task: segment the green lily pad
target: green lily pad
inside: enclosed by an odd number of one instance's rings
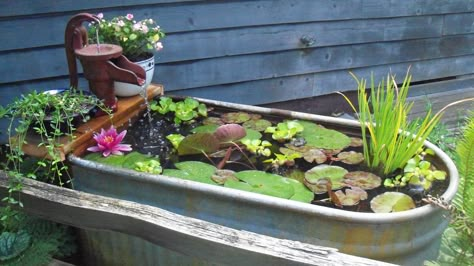
[[[251,117],[248,113],[242,112],[230,112],[228,113],[222,114],[221,117],[222,121],[226,123],[232,123],[241,124],[251,119]]]
[[[125,157],[123,161],[122,166],[123,168],[132,169],[132,170],[135,169],[137,161],[138,162],[145,162],[153,159],[153,158],[147,155],[142,154],[138,152],[135,151],[130,153],[125,156],[121,156],[124,157]]]
[[[203,125],[217,125],[217,126],[225,124],[221,119],[222,118],[214,117],[208,117],[206,118],[202,121]]]
[[[398,212],[407,210],[415,208],[416,206],[412,198],[405,194],[398,192],[386,192],[373,198],[370,203],[371,208],[374,212],[379,213],[383,213]]]
[[[205,125],[199,126],[191,130],[192,133],[214,133],[217,129],[219,126],[215,124],[208,124],[210,125]]]
[[[262,135],[261,133],[257,131],[252,129],[247,128],[245,129],[246,135],[246,136],[239,140],[241,141],[245,139],[253,140],[255,139],[259,139],[263,136]]]
[[[230,170],[226,169],[217,169],[215,173],[211,176],[211,179],[218,184],[222,185],[226,183],[227,181],[231,180],[235,181],[239,181],[239,180],[235,175],[235,171]]]
[[[301,183],[305,182],[304,181],[304,172],[302,170],[298,169],[287,169],[289,170],[285,172],[285,177],[299,181]]]
[[[206,178],[210,178],[216,171],[216,167],[212,165],[198,161],[185,161],[177,163],[175,165],[177,169],[182,170],[190,174],[191,175],[198,176]]]
[[[300,134],[307,142],[306,146],[311,146],[316,148],[327,149],[343,149],[349,146],[351,142],[351,138],[344,134],[338,131],[325,128],[319,125],[306,121],[298,121],[304,126],[304,130]]]
[[[294,179],[289,178],[287,181],[292,184],[294,191],[294,195],[289,199],[291,200],[309,203],[314,199],[314,193],[306,187],[303,183],[298,181]]]
[[[353,165],[355,164],[359,164],[364,161],[364,155],[361,153],[353,151],[349,151],[345,152],[342,152],[337,155],[337,158],[341,160],[340,161],[344,163]]]
[[[380,186],[382,182],[382,179],[378,176],[372,173],[363,171],[354,171],[346,174],[344,177],[343,183],[347,186],[356,187],[358,187],[364,190],[368,190],[376,188]]]
[[[226,187],[241,190],[249,192],[259,193],[254,191],[254,187],[247,183],[239,181],[231,180],[227,180],[224,185],[224,187]]]
[[[323,164],[314,167],[306,172],[305,175],[304,184],[312,191],[317,194],[321,194],[327,192],[326,182],[319,182],[319,181],[327,179],[331,181],[333,191],[334,190],[339,189],[344,186],[343,181],[344,176],[349,172],[347,170],[341,167]]]
[[[190,135],[186,136],[180,143],[178,147],[178,155],[186,155],[206,153],[211,153],[217,151],[219,148],[219,142],[213,134],[207,133],[197,133]]]
[[[215,173],[216,169],[214,166],[202,162],[196,161],[185,161],[174,164],[178,169],[163,169],[163,175],[175,177],[204,183],[211,184],[217,184],[210,177]]]
[[[86,159],[109,165],[112,166],[118,167],[122,167],[122,165],[125,159],[125,156],[123,155],[110,155],[107,157],[103,157],[100,153],[93,156],[89,156],[89,155],[85,157]]]
[[[272,125],[273,124],[269,121],[264,119],[259,119],[255,120],[254,118],[243,123],[243,125],[245,128],[249,128],[260,132],[264,131],[264,130]]]
[[[258,193],[287,199],[291,198],[295,194],[293,186],[288,179],[280,176],[268,173],[262,171],[252,170],[247,170],[236,173],[236,177],[240,180],[245,182],[249,184],[253,187],[252,191]]]
[[[318,164],[321,164],[327,161],[327,155],[320,149],[318,149],[312,148],[307,151],[303,153],[303,157],[306,161],[310,163],[315,162]]]
[[[340,203],[344,206],[352,206],[356,205],[362,200],[363,200],[367,199],[368,195],[366,191],[360,188],[356,187],[346,189],[344,192],[341,190],[339,190],[334,193],[338,198]]]
[[[360,138],[354,137],[349,138],[351,139],[351,143],[348,145],[351,147],[362,147],[363,145],[363,140]]]

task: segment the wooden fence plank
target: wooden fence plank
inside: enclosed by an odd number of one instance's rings
[[[154,76],[168,83],[167,88],[174,90],[180,88],[189,88],[254,80],[282,76],[298,75],[326,71],[374,66],[382,64],[394,64],[409,61],[415,61],[474,54],[474,34],[469,35],[457,35],[440,38],[420,39],[381,43],[372,43],[325,47],[320,47],[302,50],[296,50],[235,56],[227,56],[203,60],[185,61],[173,63],[159,63]],[[28,50],[3,54],[3,64],[0,64],[0,73],[9,73],[9,75],[0,76],[0,84],[14,82],[68,75],[64,48],[58,48],[45,50]],[[19,62],[33,62],[30,64],[15,64]]]
[[[349,26],[347,21],[316,22],[285,24],[278,24],[239,28],[220,28],[219,23],[213,30],[185,32],[170,32],[166,29],[168,36],[164,41],[166,49],[158,54],[164,62],[171,62],[250,53],[278,51],[301,48],[300,37],[305,36],[316,39],[312,47],[319,46],[342,45],[346,44],[402,40],[403,39],[415,39],[438,37],[442,36],[443,16],[428,16],[397,18],[390,18],[366,20],[353,20]],[[59,14],[42,18],[31,18],[19,20],[10,20],[0,21],[0,30],[5,37],[0,44],[0,51],[4,51],[45,46],[61,46],[64,42],[64,28],[71,14]],[[17,38],[18,30],[23,31],[24,37],[20,43]],[[45,32],[44,28],[49,28]]]
[[[390,264],[338,253],[335,249],[312,245],[295,241],[274,238],[245,231],[237,230],[196,219],[183,216],[151,206],[71,190],[28,179],[25,179],[21,193],[21,198],[26,212],[51,220],[81,228],[117,231],[137,236],[171,250],[190,256],[228,265],[366,265],[388,265]],[[4,172],[0,172],[0,190],[2,194],[6,195],[8,184],[7,177]]]

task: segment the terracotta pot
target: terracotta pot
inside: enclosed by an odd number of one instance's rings
[[[155,65],[154,56],[149,58],[142,61],[134,62],[139,65],[145,70],[146,74],[146,81],[144,86],[140,86],[128,83],[118,82],[114,82],[115,91],[115,95],[121,97],[125,97],[134,96],[144,92],[145,88],[147,88],[151,82],[153,77]]]

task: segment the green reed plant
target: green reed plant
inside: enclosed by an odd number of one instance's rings
[[[414,103],[407,102],[407,98],[411,79],[411,75],[407,73],[400,87],[396,83],[395,76],[388,74],[386,79],[383,79],[376,87],[373,76],[368,93],[366,92],[367,84],[367,80],[358,78],[351,72],[358,85],[358,111],[348,98],[341,93],[358,115],[358,118],[361,124],[363,144],[363,151],[365,162],[369,168],[387,175],[398,169],[402,169],[410,159],[414,157],[421,149],[425,141],[439,122],[444,110],[450,106],[470,99],[460,101],[452,103],[446,106],[437,113],[433,115],[431,109],[428,110],[425,117],[420,119],[415,123],[408,121],[408,115]]]

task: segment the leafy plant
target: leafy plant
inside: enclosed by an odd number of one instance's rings
[[[402,174],[398,175],[393,178],[386,178],[383,184],[387,187],[403,187],[409,184],[422,186],[424,190],[428,190],[431,186],[433,181],[438,180],[445,180],[447,175],[445,171],[436,170],[429,161],[425,160],[425,156],[430,155],[434,155],[433,151],[429,149],[425,149],[425,150],[409,160],[405,166]]]
[[[427,262],[426,265],[470,265],[474,259],[474,115],[471,113],[466,122],[461,139],[457,144],[456,150],[458,155],[456,162],[461,178],[457,196],[453,201],[452,220],[450,226],[443,234],[441,249],[437,262]]]
[[[156,25],[156,21],[150,18],[139,21],[134,20],[133,14],[128,14],[125,16],[121,16],[115,17],[109,20],[104,19],[103,13],[100,13],[96,16],[100,19],[100,23],[91,23],[89,30],[89,37],[93,43],[106,43],[120,45],[123,50],[123,54],[132,61],[140,61],[140,59],[147,59],[146,54],[154,50],[158,51],[163,48],[161,41],[165,36],[165,34],[162,30],[159,25]]]
[[[271,143],[265,140],[255,139],[245,139],[241,141],[243,142],[241,143],[245,145],[245,149],[254,154],[267,157],[271,155],[271,150],[267,147],[271,147],[272,145]]]
[[[398,169],[402,169],[411,158],[415,156],[428,136],[438,123],[444,110],[448,107],[461,101],[459,101],[448,105],[435,114],[431,115],[431,110],[428,110],[427,115],[419,123],[412,123],[407,120],[408,114],[412,107],[413,103],[407,103],[407,97],[411,79],[411,75],[407,74],[400,88],[398,87],[394,76],[389,74],[386,79],[381,81],[376,88],[372,77],[370,89],[370,99],[367,95],[366,90],[366,80],[358,78],[351,73],[358,85],[358,100],[359,108],[358,113],[354,106],[348,98],[342,94],[354,110],[358,115],[362,130],[363,148],[365,162],[370,169],[379,171],[386,175],[391,173]]]
[[[272,133],[272,138],[275,140],[282,142],[290,140],[298,133],[303,131],[304,129],[303,125],[302,125],[297,121],[286,121],[284,122],[278,123],[276,127],[269,127],[263,132],[268,133]]]
[[[7,157],[7,161],[4,166],[12,178],[9,179],[9,194],[2,201],[12,205],[22,203],[14,198],[14,194],[21,190],[21,180],[25,177],[56,183],[62,186],[70,180],[64,158],[60,149],[63,144],[62,138],[73,139],[77,124],[90,118],[89,114],[92,108],[96,106],[105,112],[109,112],[100,100],[93,96],[71,88],[64,91],[50,91],[39,93],[35,91],[16,100],[6,107],[5,116],[11,119],[7,131],[9,138],[9,147]],[[28,134],[35,134],[37,141],[37,148],[46,150],[46,156],[34,162],[24,155],[23,148]],[[2,222],[15,213],[8,205],[2,214]],[[66,174],[67,180],[63,179]]]
[[[161,97],[159,103],[154,100],[150,103],[150,109],[164,115],[172,111],[174,114],[173,120],[175,124],[180,124],[184,121],[185,122],[189,122],[196,118],[200,116],[207,117],[207,108],[204,104],[200,103],[196,100],[191,98],[186,98],[182,101],[175,102],[169,97]]]

